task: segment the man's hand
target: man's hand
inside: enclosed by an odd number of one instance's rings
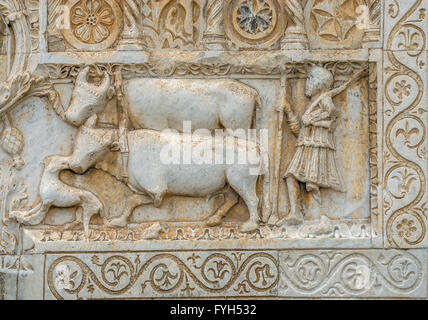
[[[289,103],[288,104],[287,96],[286,92],[285,92],[283,100],[283,109],[287,114],[291,112],[291,107]]]

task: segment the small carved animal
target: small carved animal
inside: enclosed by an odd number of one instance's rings
[[[103,206],[96,196],[90,192],[73,187],[66,184],[60,180],[59,175],[62,170],[69,169],[69,163],[70,157],[54,155],[44,159],[44,168],[41,179],[39,193],[40,200],[39,204],[28,212],[20,212],[16,211],[11,213],[11,217],[13,217],[19,222],[26,225],[36,225],[42,222],[51,207],[58,207],[62,208],[73,207],[81,207],[80,217],[76,218],[77,223],[83,223],[85,231],[88,234],[89,223],[92,216],[102,211]]]

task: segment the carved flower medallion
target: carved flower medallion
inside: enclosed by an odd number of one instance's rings
[[[86,1],[81,1],[73,7],[71,14],[71,23],[75,26],[74,33],[77,38],[86,43],[99,43],[106,39],[110,33],[111,27],[115,21],[115,17],[112,8],[106,1],[98,0],[84,0]]]
[[[228,5],[227,11],[232,13],[226,16],[226,31],[229,37],[235,42],[243,46],[257,46],[262,45],[266,47],[271,45],[280,38],[286,22],[281,18],[282,12],[282,8],[277,0],[232,0]]]
[[[72,0],[67,3],[70,8],[70,29],[64,29],[63,33],[67,41],[75,48],[90,51],[102,50],[112,46],[117,39],[121,32],[123,23],[122,12],[120,6],[113,0]]]
[[[414,221],[406,219],[403,219],[397,226],[398,233],[401,238],[405,238],[403,237],[410,238],[417,230]]]
[[[237,31],[246,37],[255,39],[259,38],[272,31],[276,23],[277,15],[270,0],[246,0],[234,9],[234,16],[236,20],[237,27]]]

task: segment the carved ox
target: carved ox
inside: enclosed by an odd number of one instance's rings
[[[264,213],[271,209],[268,197],[269,191],[269,184],[267,162],[262,157],[259,147],[256,143],[232,137],[224,138],[221,142],[208,136],[199,136],[200,141],[188,141],[184,138],[192,139],[186,134],[172,133],[166,134],[155,130],[139,129],[128,133],[129,155],[128,170],[129,178],[126,182],[133,191],[142,195],[139,202],[136,197],[121,217],[112,222],[113,225],[126,225],[128,217],[137,206],[150,203],[159,208],[165,196],[176,195],[195,197],[208,197],[217,193],[223,189],[227,183],[241,196],[248,208],[250,216],[249,220],[240,227],[243,232],[248,232],[257,228],[259,224],[259,215],[258,210],[259,200],[255,190],[259,174],[264,176],[263,189],[263,207]],[[117,177],[122,169],[113,158],[120,157],[120,152],[110,152],[117,146],[117,141],[113,142],[110,137],[118,134],[118,129],[100,128],[95,128],[96,114],[82,126],[76,142],[74,151],[69,163],[69,168],[76,173],[83,173],[103,159],[111,165],[97,167],[107,171]],[[224,151],[224,155],[234,153],[234,163],[226,164],[219,164],[211,163],[203,164],[195,163],[193,157],[191,164],[169,164],[164,161],[169,149],[174,146],[182,151],[190,147],[204,153],[215,149]],[[237,157],[247,152],[247,143],[248,149],[253,150],[251,162],[241,164]],[[255,169],[262,171],[254,173]]]
[[[129,109],[128,114],[132,123],[135,128],[141,128],[159,130],[170,128],[182,131],[183,127],[183,121],[191,121],[192,129],[206,129],[210,130],[219,128],[232,129],[250,129],[252,125],[255,106],[260,107],[260,98],[256,90],[235,80],[225,79],[158,79],[136,78],[121,83]],[[92,114],[102,112],[111,94],[110,87],[110,77],[106,74],[101,86],[96,86],[88,82],[89,67],[85,67],[78,75],[71,102],[66,114],[67,121],[76,126],[82,125]]]

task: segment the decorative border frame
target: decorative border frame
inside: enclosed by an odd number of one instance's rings
[[[385,236],[384,246],[406,248],[427,247],[428,239],[426,231],[428,222],[427,211],[427,127],[427,107],[428,97],[426,92],[428,79],[427,72],[427,36],[426,32],[428,25],[425,13],[428,5],[428,1],[424,0],[407,1],[387,0],[384,6],[390,10],[384,13],[385,17],[385,23],[393,26],[385,37],[383,56],[384,73],[384,80],[382,86],[384,93],[383,107],[382,156],[383,165],[382,186],[385,191],[383,195],[382,212],[383,232]],[[410,91],[400,91],[402,85]]]
[[[74,254],[50,253],[44,257],[43,276],[43,299],[142,299],[165,298],[241,298],[245,297],[278,298],[367,298],[380,296],[402,298],[426,298],[426,269],[423,264],[426,259],[426,252],[422,250],[412,250],[408,251],[375,249],[367,250],[274,250],[259,251],[242,249],[240,250],[203,250],[195,251],[181,250],[173,251],[83,252]]]

